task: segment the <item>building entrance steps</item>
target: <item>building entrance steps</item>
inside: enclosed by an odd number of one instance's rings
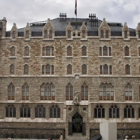
[[[83,136],[82,133],[73,133],[73,135],[68,137],[67,140],[86,140],[86,136]]]

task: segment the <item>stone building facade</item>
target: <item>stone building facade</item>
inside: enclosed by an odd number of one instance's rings
[[[4,17],[0,22],[0,137],[7,137],[10,135],[11,137],[32,138],[48,138],[46,137],[58,138],[61,132],[65,138],[67,138],[74,133],[81,133],[89,138],[99,134],[99,123],[104,122],[117,122],[117,126],[118,138],[123,138],[126,134],[130,136],[134,135],[138,138],[140,138],[140,80],[140,24],[134,29],[129,28],[126,24],[106,22],[106,19],[98,20],[94,14],[90,14],[88,18],[77,19],[67,18],[65,14],[64,15],[60,14],[60,17],[52,20],[48,19],[47,21],[31,23],[24,28],[18,29],[15,23],[13,25],[11,31],[6,31],[6,20]]]

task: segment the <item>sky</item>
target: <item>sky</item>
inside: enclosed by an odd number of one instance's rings
[[[75,7],[75,0],[0,0],[0,19],[3,19],[3,17],[6,17],[7,21],[7,30],[11,30],[13,23],[16,23],[18,29],[19,28],[25,27],[28,22],[31,23],[31,22],[44,21],[48,19],[49,18],[51,19],[58,18],[60,13],[67,13],[67,17],[70,18],[75,17],[74,11]],[[77,0],[77,17],[80,18],[88,18],[90,12],[91,13],[95,13],[99,20],[100,19],[106,18],[107,23],[108,22],[117,22],[122,23],[127,22],[127,25],[131,28],[136,28],[137,25],[140,20],[140,7],[139,9],[140,4],[140,0]]]

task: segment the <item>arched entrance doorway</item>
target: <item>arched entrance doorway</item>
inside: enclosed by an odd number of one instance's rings
[[[83,120],[82,116],[78,113],[76,113],[72,118],[72,132],[75,133],[82,133]]]

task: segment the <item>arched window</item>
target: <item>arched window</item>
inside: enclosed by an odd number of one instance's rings
[[[129,56],[129,47],[127,45],[125,48],[125,56]]]
[[[22,105],[20,108],[20,117],[26,117],[26,118],[30,117],[30,109],[28,105]]]
[[[52,38],[52,30],[50,30],[49,33],[49,38]]]
[[[46,56],[50,56],[50,47],[48,45],[46,48]]]
[[[14,74],[14,65],[12,63],[10,66],[10,74]]]
[[[13,45],[10,50],[10,54],[11,56],[15,56],[15,47]]]
[[[22,100],[29,100],[29,87],[26,82],[22,87]]]
[[[41,92],[40,99],[43,100],[55,100],[55,86],[51,83],[52,84],[46,83],[48,84],[43,83],[41,87]]]
[[[126,75],[130,75],[130,65],[127,64],[125,67],[125,73]]]
[[[71,38],[71,30],[68,30],[68,38]]]
[[[85,32],[85,30],[82,30],[82,38],[85,38],[86,37]]]
[[[48,63],[46,66],[46,74],[50,74],[50,65]]]
[[[29,36],[29,31],[27,29],[26,33],[26,37],[28,40]]]
[[[106,30],[106,38],[109,38],[109,32],[110,31]]]
[[[110,84],[104,83],[106,84],[101,84],[99,88],[99,99],[102,100],[114,100],[114,86],[113,88],[112,84],[108,83]]]
[[[104,46],[103,49],[103,56],[108,56],[108,51],[106,50],[108,50],[106,46]]]
[[[67,48],[67,56],[72,56],[72,48],[73,47],[69,46]]]
[[[49,64],[45,65],[42,65],[42,74],[51,75],[49,74],[54,74],[54,65],[50,65]]]
[[[72,65],[70,64],[68,65],[67,66],[67,74],[72,74]]]
[[[105,118],[105,110],[102,105],[97,105],[95,109],[94,110],[94,118]]]
[[[87,56],[87,49],[84,45],[82,48],[82,56]]]
[[[30,47],[26,46],[24,52],[24,56],[29,56],[29,48]]]
[[[66,87],[66,100],[73,100],[73,86],[69,83]]]
[[[46,29],[44,32],[44,38],[47,38],[48,36],[48,31]]]
[[[101,30],[101,38],[104,38],[104,32],[105,31]]]
[[[29,67],[26,63],[24,66],[24,75],[28,75],[29,71]]]
[[[35,109],[35,118],[45,118],[46,115],[45,114],[46,110],[45,112],[45,109],[43,105],[38,105]]]
[[[125,100],[132,100],[132,86],[129,84],[128,83],[125,87]]]
[[[116,105],[112,105],[109,109],[109,118],[119,118],[119,109]]]
[[[108,74],[108,65],[106,63],[104,66],[104,74]]]
[[[134,109],[131,105],[127,105],[124,109],[124,118],[134,118]]]
[[[48,47],[42,47],[42,56],[54,56],[54,47],[46,46]]]
[[[50,118],[60,118],[60,109],[57,105],[53,105],[50,109]]]
[[[15,109],[14,105],[8,105],[6,108],[6,117],[16,117],[16,107]]]
[[[87,66],[88,65],[84,64],[82,66],[82,74],[87,74]]]
[[[15,39],[16,37],[16,32],[14,30],[12,33],[12,39]]]
[[[15,94],[15,86],[11,83],[8,87],[8,100],[14,100]]]
[[[88,86],[84,83],[81,87],[81,100],[88,100]]]

